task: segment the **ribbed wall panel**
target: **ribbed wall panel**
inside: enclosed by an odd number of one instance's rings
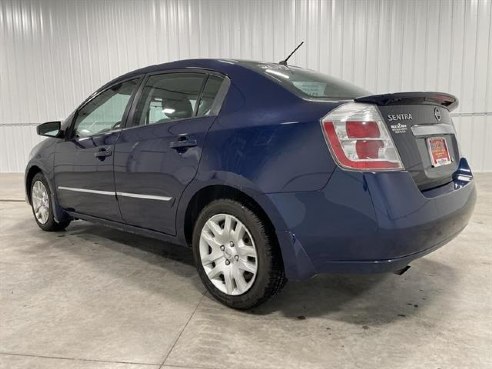
[[[128,71],[151,64],[186,58],[204,57],[239,58],[272,61],[282,60],[302,39],[306,42],[290,62],[343,78],[374,92],[413,90],[438,90],[452,93],[460,97],[461,105],[455,113],[477,113],[473,116],[456,115],[455,120],[463,152],[468,156],[475,170],[492,171],[492,129],[490,125],[492,118],[492,0],[422,0],[410,1],[366,0],[253,0],[249,1],[203,0],[152,0],[142,1],[120,0],[93,1],[85,0],[0,0],[0,172],[23,170],[30,148],[39,138],[35,136],[34,127],[25,124],[64,118],[87,96],[105,82]]]

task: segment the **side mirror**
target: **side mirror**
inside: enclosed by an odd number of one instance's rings
[[[38,135],[50,137],[62,137],[63,131],[61,131],[61,122],[59,121],[51,121],[53,122],[48,122],[41,124],[40,125],[36,127],[37,133]]]

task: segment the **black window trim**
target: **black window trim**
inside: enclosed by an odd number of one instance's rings
[[[75,125],[79,112],[88,104],[103,93],[117,85],[134,80],[136,80],[136,88],[134,89],[126,106],[123,114],[120,126],[114,129],[100,133],[96,133],[92,135],[83,137],[85,139],[91,137],[102,135],[106,135],[120,130],[126,126],[127,120],[129,116],[130,109],[137,94],[141,86],[144,79],[145,75],[141,74],[142,75],[134,75],[106,86],[106,87],[98,90],[92,94],[81,104],[77,108],[73,114],[72,120],[68,128],[65,136],[65,140],[72,140],[78,138],[74,136],[75,130],[74,124]]]
[[[185,68],[183,69],[174,69],[157,71],[146,74],[142,80],[136,92],[124,124],[121,129],[129,129],[146,127],[138,124],[134,124],[134,116],[136,108],[142,96],[144,87],[151,76],[158,75],[182,73],[193,73],[204,74],[205,77],[200,90],[195,108],[192,117],[175,119],[170,120],[159,124],[175,123],[184,120],[188,120],[214,116],[218,116],[230,86],[231,82],[228,76],[219,72],[211,70],[199,68]],[[208,80],[209,76],[216,76],[223,79],[222,83],[218,91],[208,115],[204,116],[197,116],[197,111],[206,83]]]
[[[230,87],[231,81],[228,76],[217,73],[210,73],[211,76],[217,76],[223,78],[222,83],[217,93],[210,109],[210,113],[206,116],[217,116],[219,115],[224,102]]]

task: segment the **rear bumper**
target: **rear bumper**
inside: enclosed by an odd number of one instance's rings
[[[403,268],[411,261],[433,251],[456,237],[467,224],[471,216],[476,199],[475,184],[470,172],[464,176],[455,175],[453,181],[439,188],[421,192],[408,172],[368,173],[350,172],[337,169],[324,189],[316,192],[278,193],[268,195],[285,222],[287,228],[277,231],[288,278],[296,280],[305,279],[319,273],[369,273],[393,271]],[[463,159],[457,173],[469,168]]]

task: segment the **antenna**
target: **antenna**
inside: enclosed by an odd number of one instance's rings
[[[304,41],[302,41],[285,59],[279,62],[280,66],[281,65],[287,66],[287,62],[291,57],[304,43]]]

